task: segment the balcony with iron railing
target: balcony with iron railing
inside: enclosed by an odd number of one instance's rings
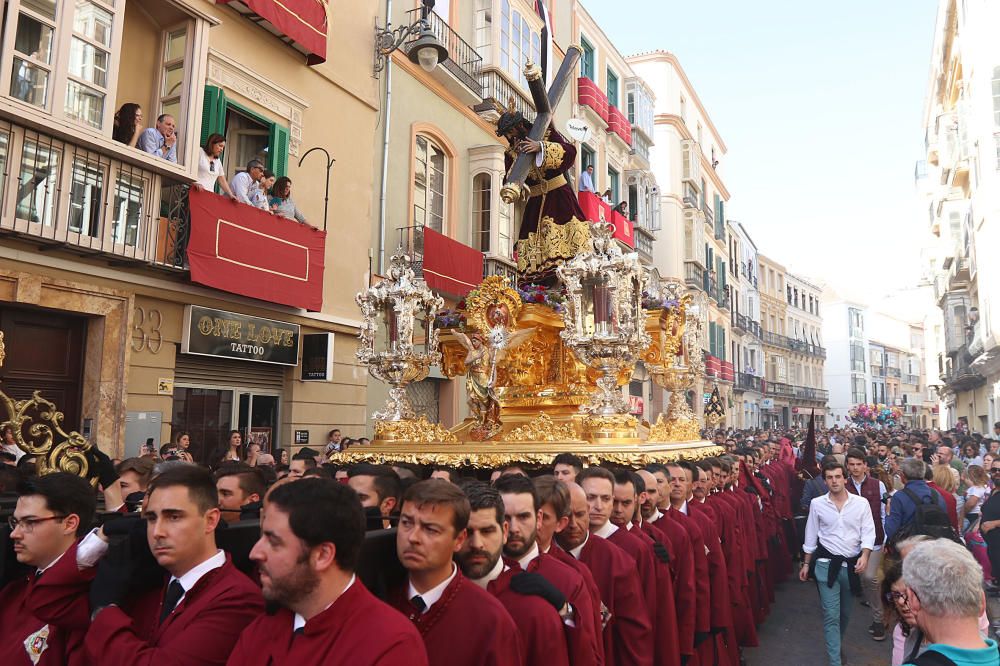
[[[509,278],[511,284],[515,286],[518,282],[518,276],[516,264],[512,259],[508,259],[496,256],[485,256],[484,261],[483,278],[497,275]]]
[[[901,379],[901,383],[908,385],[919,385],[920,380],[919,375],[909,374],[903,373]]]
[[[750,374],[742,372],[737,373],[736,387],[746,391],[763,392],[763,378]]]
[[[696,289],[703,289],[703,279],[704,271],[702,267],[696,263],[688,261],[684,263],[685,277],[685,283],[688,287]]]
[[[891,367],[887,367],[887,377],[901,378],[902,374],[900,368]]]
[[[765,344],[784,348],[789,350],[822,358],[826,358],[826,351],[823,347],[775,333],[764,331],[761,337]]]
[[[482,57],[473,46],[468,43],[442,18],[437,13],[431,12],[426,17],[432,32],[448,51],[448,58],[440,65],[480,100],[483,98],[483,86],[480,80],[480,75],[482,68]],[[423,7],[407,11],[407,22],[411,25],[420,19],[424,11]],[[404,44],[407,50],[419,39],[419,34],[412,34]]]
[[[482,99],[491,105],[498,104],[506,108],[513,98],[515,107],[527,120],[532,121],[536,115],[533,103],[522,87],[511,82],[502,71],[494,67],[487,67],[480,72],[479,79],[482,90]]]
[[[691,183],[685,182],[683,186],[683,196],[682,201],[685,208],[698,208],[699,204],[699,196],[697,191]]]

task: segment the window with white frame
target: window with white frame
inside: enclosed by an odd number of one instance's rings
[[[501,58],[500,66],[506,72],[526,90],[528,85],[523,73],[524,64],[529,60],[534,63],[540,62],[540,34],[532,29],[526,17],[521,14],[518,10],[511,7],[510,0],[501,0],[501,42],[500,46]]]
[[[182,26],[168,31],[164,34],[158,109],[160,114],[166,114],[179,118],[182,106],[182,96],[185,89],[185,66],[187,51],[188,31],[186,26]]]
[[[425,135],[416,136],[413,193],[413,225],[418,226],[427,226],[439,232],[443,232],[445,211],[447,156],[443,148],[439,146]]]
[[[484,66],[494,65],[492,58],[493,54],[491,48],[493,29],[493,0],[476,0],[474,15],[474,43],[477,51],[482,57]]]
[[[473,178],[473,227],[474,238],[473,247],[488,255],[491,251],[491,210],[492,188],[492,176],[487,173],[480,173]]]
[[[114,84],[110,77],[115,68],[119,44],[114,43],[121,30],[115,25],[121,18],[122,2],[114,0],[8,0],[5,5],[8,21],[5,27],[3,71],[9,79],[8,95],[53,115],[57,114],[97,129],[107,128],[111,113],[107,107],[107,98]]]

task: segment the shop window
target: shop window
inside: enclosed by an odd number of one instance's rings
[[[475,176],[473,180],[473,207],[474,233],[476,237],[473,246],[488,255],[491,251],[491,203],[492,179],[490,174],[482,173]]]
[[[203,118],[199,144],[203,146],[210,134],[219,133],[226,137],[227,143],[224,157],[228,179],[244,169],[250,159],[259,159],[278,177],[287,175],[289,139],[288,128],[226,97],[225,92],[216,86],[206,86],[204,99]]]
[[[445,211],[447,158],[444,149],[424,135],[417,135],[415,145],[413,193],[413,226],[427,226],[439,232],[443,232]]]

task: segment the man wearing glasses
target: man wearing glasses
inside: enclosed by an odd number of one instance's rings
[[[987,551],[991,566],[995,577],[1000,576],[1000,528],[1000,506],[1000,460],[996,460],[992,464],[990,471],[991,485],[993,489],[990,495],[982,506],[980,512],[980,530],[987,545]]]
[[[83,649],[84,629],[55,626],[40,618],[36,610],[45,600],[49,588],[56,586],[61,592],[81,599],[84,606],[93,570],[83,568],[92,566],[100,555],[100,551],[87,553],[79,539],[91,528],[96,506],[94,490],[86,480],[68,473],[54,473],[30,480],[18,499],[13,515],[8,520],[10,529],[0,541],[11,539],[18,563],[27,566],[27,572],[15,578],[0,591],[0,625],[3,629],[3,639],[0,643],[0,663],[12,666],[80,663],[84,660]],[[72,580],[76,594],[60,581]]]
[[[237,201],[252,206],[256,206],[255,201],[259,194],[259,183],[262,179],[264,175],[264,165],[258,160],[254,159],[247,163],[246,170],[238,173],[234,176],[230,185],[234,197]]]

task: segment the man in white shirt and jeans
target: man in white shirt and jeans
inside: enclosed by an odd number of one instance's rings
[[[846,631],[853,603],[852,588],[860,590],[860,575],[865,571],[875,543],[875,528],[869,503],[859,496],[850,494],[846,488],[848,474],[844,464],[832,460],[823,466],[823,473],[829,492],[811,500],[803,547],[805,555],[799,577],[804,583],[812,575],[816,578],[823,613],[825,642],[830,666],[842,666],[842,639]]]

